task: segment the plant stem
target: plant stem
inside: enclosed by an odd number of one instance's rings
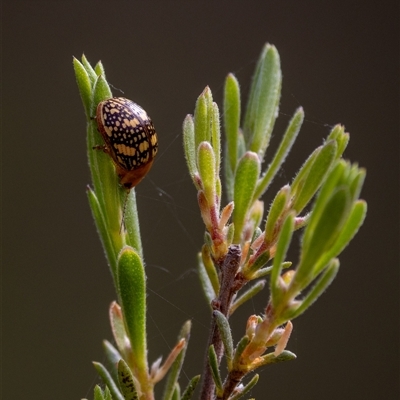
[[[231,245],[220,267],[221,283],[220,291],[217,299],[214,300],[212,305],[214,309],[219,310],[227,319],[229,316],[229,309],[234,296],[237,293],[238,289],[235,284],[235,278],[240,265],[241,253],[240,245]],[[208,360],[208,349],[212,344],[216,353],[219,365],[221,360],[224,348],[222,343],[221,336],[216,323],[216,318],[213,314],[211,325],[209,340],[206,350],[206,354],[204,362],[204,376],[202,386],[200,400],[212,400],[214,395],[215,385],[211,373]]]

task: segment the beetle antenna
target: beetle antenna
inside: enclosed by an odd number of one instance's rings
[[[126,194],[125,199],[123,205],[122,217],[121,222],[119,233],[120,235],[122,231],[122,230],[125,225],[125,215],[127,203],[128,198],[130,191],[129,189]]]

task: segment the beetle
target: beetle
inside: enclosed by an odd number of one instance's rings
[[[103,146],[96,146],[95,149],[101,149],[106,153],[110,155],[116,168],[116,172],[120,180],[121,185],[129,191],[139,183],[149,171],[152,165],[158,150],[158,138],[152,121],[144,109],[137,104],[130,100],[122,97],[114,97],[102,101],[97,105],[96,116],[97,127],[102,136],[105,143]]]

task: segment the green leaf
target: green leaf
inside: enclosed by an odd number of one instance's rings
[[[233,368],[234,368],[239,365],[240,358],[243,352],[249,343],[250,341],[249,337],[245,335],[241,338],[236,347],[234,354],[233,363],[232,362]]]
[[[197,189],[199,189],[197,180],[194,177],[198,175],[197,164],[196,166],[197,149],[195,145],[195,138],[194,123],[192,115],[187,115],[184,121],[183,126],[183,136],[184,148],[185,156],[189,172],[195,185]]]
[[[235,226],[234,243],[240,243],[242,233],[247,213],[252,205],[252,200],[260,170],[260,162],[257,154],[251,152],[247,152],[240,161],[237,168],[234,187],[234,201],[235,207],[233,213],[233,222]]]
[[[251,88],[244,121],[244,133],[246,144],[248,149],[258,154],[261,160],[268,145],[278,111],[280,98],[282,74],[281,74],[279,54],[274,46],[266,44],[262,52],[257,65]]]
[[[229,74],[225,80],[224,97],[224,125],[226,138],[227,152],[227,161],[225,165],[226,169],[228,169],[227,173],[233,174],[236,168],[238,153],[238,138],[240,126],[240,89],[238,81],[233,74]]]
[[[122,357],[120,353],[118,351],[111,343],[104,339],[103,344],[103,348],[108,364],[107,362],[108,369],[112,377],[115,382],[118,382],[117,364]]]
[[[175,391],[179,376],[184,360],[189,340],[190,336],[191,326],[191,322],[189,319],[183,326],[178,337],[178,341],[184,338],[185,340],[185,345],[175,360],[170,369],[166,383],[163,396],[163,400],[172,400]]]
[[[267,251],[257,257],[257,259],[251,264],[249,264],[244,267],[242,272],[244,277],[249,280],[251,280],[255,279],[255,275],[271,258],[270,253],[271,252]]]
[[[329,200],[332,194],[338,186],[342,186],[342,178],[346,173],[347,165],[345,161],[340,161],[333,167],[324,183],[321,188],[319,192],[314,205],[308,222],[307,227],[304,232],[303,240],[303,248],[305,249],[309,246],[309,242],[314,233],[317,225],[325,209],[326,204]]]
[[[122,358],[118,363],[118,374],[119,386],[123,395],[125,400],[138,400],[139,398],[137,391],[135,387],[134,380],[132,372],[129,367]]]
[[[221,377],[220,375],[218,361],[213,344],[209,348],[208,356],[210,369],[211,369],[211,373],[215,384],[216,386],[217,395],[223,391],[223,387]]]
[[[315,273],[315,266],[320,257],[333,246],[339,236],[345,222],[351,206],[348,190],[344,188],[339,188],[332,194],[330,199],[326,203],[324,210],[319,219],[310,238],[302,247],[301,261],[295,276],[295,282],[302,287],[301,280],[308,276],[312,277]]]
[[[91,104],[92,100],[92,87],[90,79],[88,74],[86,70],[82,64],[74,57],[73,60],[73,64],[76,78],[78,87],[82,101],[84,107],[87,120],[89,120],[91,116],[90,111]]]
[[[227,245],[230,246],[232,244],[234,236],[234,231],[235,231],[233,222],[228,227],[228,231],[226,237]]]
[[[237,400],[239,399],[249,392],[257,383],[259,379],[259,375],[257,374],[255,374],[248,384],[245,385],[240,391],[240,392],[234,395],[229,398],[231,400]]]
[[[196,375],[190,380],[185,390],[182,395],[181,400],[191,400],[193,394],[200,379],[200,375]]]
[[[289,320],[296,318],[309,308],[327,288],[331,283],[336,276],[338,272],[339,268],[339,259],[333,259],[322,273],[317,282],[307,294],[305,298],[301,301],[301,305],[293,312],[284,316],[284,319]]]
[[[233,201],[234,187],[234,174],[231,169],[229,164],[229,160],[228,156],[223,158],[224,168],[225,177],[224,181],[226,193],[226,196],[229,202]],[[227,147],[225,142],[225,149],[224,154],[227,154]]]
[[[125,400],[121,393],[120,393],[119,389],[113,380],[111,376],[107,370],[102,364],[97,362],[93,362],[93,365],[105,384],[107,385],[113,397],[113,400]]]
[[[329,135],[327,139],[327,141],[331,140],[335,140],[337,144],[337,152],[335,158],[339,159],[342,155],[347,146],[349,139],[349,134],[344,132],[344,127],[340,125],[336,125],[332,130]]]
[[[260,278],[265,277],[265,276],[270,274],[272,270],[272,266],[267,266],[269,267],[262,268],[255,272],[253,276],[253,279],[257,279]],[[284,266],[281,267],[284,268]]]
[[[265,192],[276,175],[291,149],[296,139],[302,125],[304,118],[304,112],[302,108],[299,108],[295,113],[290,122],[282,139],[278,149],[276,152],[272,161],[269,165],[266,171],[262,177],[258,182],[256,191],[254,195],[254,200],[260,198]]]
[[[181,396],[180,395],[180,387],[178,383],[176,383],[175,386],[175,388],[172,399],[170,400],[180,400]]]
[[[194,115],[194,121],[195,143],[195,149],[197,150],[201,142],[208,141],[209,143],[211,138],[209,121],[208,111],[208,107],[207,92],[210,92],[210,90],[207,86],[202,93],[198,98],[196,103]]]
[[[105,400],[102,389],[101,389],[99,385],[96,385],[94,389],[94,400]]]
[[[212,133],[211,142],[214,152],[215,158],[215,167],[216,175],[219,176],[221,157],[221,141],[220,122],[220,118],[218,106],[215,102],[212,103],[211,112],[212,117],[211,122],[211,129]],[[219,195],[220,197],[220,192]]]
[[[134,187],[130,191],[126,200],[125,215],[126,240],[126,244],[134,248],[141,258],[143,258],[143,251],[140,232],[139,217],[137,208],[136,195],[136,191]]]
[[[115,341],[119,350],[126,360],[128,356],[130,351],[130,345],[127,344],[128,340],[128,337],[125,329],[125,325],[122,313],[121,307],[114,301],[111,305],[109,311],[110,324]]]
[[[320,146],[311,153],[311,154],[304,163],[298,172],[293,181],[291,185],[290,184],[292,196],[298,194],[302,189],[304,185],[304,183],[309,173],[316,158],[320,152],[322,147],[323,146]]]
[[[121,250],[118,259],[118,291],[125,322],[126,330],[131,344],[132,352],[134,355],[134,367],[139,370],[142,374],[147,374],[147,354],[146,331],[146,279],[143,264],[138,254],[131,248],[131,247],[127,246]]]
[[[354,172],[354,177],[351,181],[350,186],[351,198],[352,196],[353,201],[358,199],[365,180],[366,174],[366,173],[365,169],[359,169],[356,165],[352,165],[352,169]]]
[[[107,385],[104,390],[104,396],[105,400],[113,400],[112,397],[111,393]]]
[[[229,315],[231,315],[243,304],[252,298],[261,291],[264,287],[266,282],[265,280],[261,280],[256,283],[248,289],[242,294],[237,298],[235,300],[231,306],[229,311]]]
[[[282,290],[279,284],[279,279],[282,268],[282,265],[286,255],[292,236],[294,228],[294,216],[291,212],[286,218],[282,226],[277,243],[276,251],[274,259],[271,273],[270,282],[271,300],[274,308],[277,308],[281,298],[282,294]]]
[[[282,218],[282,215],[286,210],[290,197],[290,186],[285,184],[278,192],[273,201],[268,214],[265,227],[265,243],[268,247],[275,242],[276,236],[279,232],[279,226],[277,226],[277,223],[280,218]]]
[[[222,341],[224,345],[224,350],[229,372],[232,368],[233,350],[233,342],[231,334],[231,329],[228,320],[220,311],[216,310],[213,313],[216,320],[217,326],[218,326]]]
[[[253,364],[253,370],[262,366],[288,361],[293,360],[297,358],[295,354],[289,351],[285,350],[277,356],[272,352],[260,357],[260,358],[259,362]]]
[[[95,66],[94,70],[97,76],[98,76],[102,75],[105,79],[105,72],[104,67],[101,61],[98,61],[96,65]]]
[[[335,141],[329,141],[324,144],[316,156],[307,176],[299,192],[294,191],[292,186],[292,191],[294,195],[292,206],[292,209],[296,210],[298,216],[312,198],[319,188],[333,164],[337,149],[337,145]]]
[[[216,269],[210,253],[209,247],[205,245],[203,245],[201,254],[202,258],[202,261],[208,276],[210,282],[211,282],[214,292],[215,295],[219,293],[220,287],[220,285],[217,271]]]
[[[198,264],[198,269],[199,279],[205,296],[208,304],[211,306],[213,300],[217,297],[210,279],[208,274],[203,263],[201,253],[199,253],[197,259],[198,261],[197,266]]]
[[[95,121],[89,121],[87,133],[87,142],[89,163],[92,175],[92,180],[97,198],[104,217],[106,228],[113,244],[115,254],[117,254],[125,243],[123,237],[120,233],[120,228],[122,212],[121,206],[126,196],[126,190],[120,187],[116,171],[110,156],[102,151],[93,148],[104,145],[104,141],[99,133]],[[104,99],[104,86],[108,87],[107,83],[103,81],[102,77],[99,77],[96,83],[95,91],[100,98],[95,101],[100,101]]]
[[[110,266],[113,278],[115,284],[116,268],[116,261],[117,255],[114,248],[113,243],[109,234],[105,220],[99,202],[95,193],[88,185],[87,190],[87,194],[93,217],[95,221],[98,232]]]
[[[363,223],[366,216],[367,209],[367,205],[365,201],[359,200],[354,204],[352,209],[337,238],[331,247],[325,251],[323,255],[315,266],[314,269],[314,273],[318,274],[321,270],[327,264],[329,260],[339,255],[350,242],[358,231]]]
[[[203,190],[207,200],[209,206],[211,207],[215,202],[216,186],[215,154],[209,142],[202,142],[198,148],[198,167],[201,179],[203,186]]]
[[[112,93],[110,88],[104,76],[99,76],[96,80],[94,85],[93,92],[93,102],[91,106],[91,115],[95,117],[96,113],[97,105],[102,101],[108,99],[112,97]]]
[[[97,75],[95,71],[88,61],[85,55],[83,53],[81,60],[82,60],[82,64],[87,72],[88,75],[91,82],[91,83],[92,88],[97,78]]]

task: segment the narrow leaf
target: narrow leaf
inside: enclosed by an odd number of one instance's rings
[[[99,385],[96,385],[94,389],[94,400],[105,400],[102,389],[101,389]]]
[[[224,97],[224,124],[227,148],[227,157],[226,168],[228,168],[230,173],[233,174],[236,168],[238,153],[238,139],[240,123],[240,89],[238,81],[233,74],[229,74],[225,80]]]
[[[349,134],[344,132],[344,126],[340,125],[336,125],[332,130],[329,135],[327,139],[327,141],[332,140],[332,139],[336,141],[337,145],[337,150],[335,158],[339,159],[342,155],[347,146],[349,139]]]
[[[108,364],[108,369],[112,377],[115,382],[118,382],[118,376],[117,367],[119,360],[123,358],[122,357],[120,353],[118,351],[111,343],[104,339],[103,344],[103,349],[105,353]]]
[[[237,400],[239,399],[249,392],[257,383],[259,379],[259,375],[257,374],[255,374],[251,380],[238,392],[240,393],[235,394],[228,399],[233,400]]]
[[[97,197],[94,191],[88,186],[87,189],[87,194],[90,206],[102,244],[106,254],[107,259],[111,268],[111,272],[114,279],[114,283],[116,284],[115,280],[116,274],[116,261],[117,255],[114,248],[101,208]]]
[[[91,104],[92,100],[92,87],[90,79],[88,74],[86,70],[82,64],[74,57],[73,60],[73,64],[77,83],[80,94],[85,111],[87,120],[89,120],[91,116],[90,111]]]
[[[279,54],[274,46],[267,44],[263,50],[257,65],[250,92],[249,100],[246,111],[244,123],[244,131],[247,147],[250,150],[259,154],[262,159],[268,145],[278,111],[280,96],[282,75],[281,74]]]
[[[285,184],[278,192],[273,201],[268,214],[265,227],[265,238],[264,238],[266,246],[269,247],[275,242],[276,236],[279,232],[279,226],[277,226],[277,223],[280,218],[282,218],[282,215],[286,210],[290,197],[290,186]]]
[[[266,171],[258,183],[256,191],[254,195],[254,199],[259,199],[265,192],[276,175],[291,149],[296,139],[302,125],[304,118],[304,112],[302,108],[299,108],[295,113],[290,122],[282,139],[278,149],[276,152],[272,161],[269,165]]]
[[[211,307],[212,301],[217,297],[210,279],[205,268],[202,260],[201,253],[199,253],[198,256],[197,260],[199,278],[203,291],[203,292],[210,307]]]
[[[220,311],[216,310],[213,313],[216,320],[217,326],[218,326],[222,341],[224,345],[224,350],[226,358],[229,372],[232,367],[233,351],[233,342],[231,333],[231,329],[228,320]]]
[[[214,263],[211,256],[209,248],[207,245],[203,245],[201,254],[202,256],[202,261],[208,276],[213,288],[215,294],[219,294],[220,285],[217,271],[216,270]]]
[[[333,245],[328,249],[325,252],[314,268],[314,271],[317,275],[323,267],[327,264],[329,260],[339,255],[350,242],[358,231],[363,223],[366,216],[367,209],[367,205],[365,201],[360,200],[354,204],[352,210]]]
[[[229,202],[233,201],[234,185],[234,173],[231,169],[229,162],[229,158],[228,157],[224,157],[223,159],[225,176],[224,177],[224,182],[225,186],[226,196]],[[224,154],[227,154],[227,148],[225,144],[225,150]]]
[[[105,400],[113,400],[112,397],[111,393],[107,385],[104,390],[104,396]]]
[[[215,154],[209,142],[201,142],[198,148],[198,168],[201,179],[203,186],[203,190],[207,200],[209,206],[211,207],[215,202],[216,186]]]
[[[313,269],[319,258],[332,247],[339,236],[349,212],[350,204],[349,193],[344,187],[335,191],[327,203],[314,230],[306,246],[303,246],[301,258],[301,264],[296,273],[296,282],[303,274],[308,275],[309,274],[302,269]]]
[[[291,240],[294,228],[294,216],[291,212],[287,217],[282,227],[277,243],[276,251],[274,259],[272,268],[270,281],[271,299],[273,307],[277,307],[282,294],[282,290],[279,284],[279,279],[282,267],[283,262],[286,256],[287,251]]]
[[[209,348],[208,356],[209,362],[209,364],[214,382],[216,386],[217,394],[222,392],[222,382],[219,370],[219,368],[217,356],[213,345],[212,344]]]
[[[97,76],[103,75],[105,78],[105,72],[104,67],[101,61],[98,61],[95,66],[94,69],[95,72]]]
[[[118,374],[119,384],[120,388],[125,400],[138,400],[139,398],[135,385],[133,376],[132,372],[129,367],[123,359],[121,359],[118,364]]]
[[[221,157],[221,141],[220,122],[220,118],[218,106],[216,103],[212,103],[212,108],[211,106],[212,113],[211,128],[212,134],[211,141],[214,152],[215,158],[215,167],[216,175],[219,176]]]
[[[353,201],[357,200],[359,198],[361,190],[365,181],[366,173],[365,169],[361,168],[361,169],[354,165],[351,168],[355,170],[355,175],[350,185],[350,190]]]
[[[291,185],[290,184],[291,190],[291,192],[293,196],[298,195],[302,189],[304,185],[306,179],[309,173],[316,158],[321,150],[322,146],[321,146],[317,148],[316,148],[307,159],[303,164],[298,172],[295,177]]]
[[[239,362],[242,354],[245,349],[249,343],[250,341],[249,337],[247,336],[243,336],[238,343],[235,350],[234,355],[233,363],[233,368],[235,368],[235,366],[239,366]]]
[[[281,362],[293,360],[297,358],[295,354],[287,350],[285,350],[277,356],[275,356],[273,352],[265,355],[256,360],[258,362],[254,362],[251,369],[254,370],[262,366],[273,364]]]
[[[252,200],[258,178],[260,171],[260,162],[257,154],[248,151],[239,162],[236,173],[234,187],[234,201],[235,207],[233,213],[233,220],[235,227],[234,243],[240,243],[242,231],[243,229],[247,213],[252,205]]]
[[[111,328],[113,333],[114,339],[120,352],[124,355],[124,358],[127,358],[130,350],[130,346],[126,331],[122,313],[121,308],[115,301],[111,305],[109,311],[109,315]]]
[[[135,187],[127,194],[125,209],[125,220],[124,218],[126,244],[130,246],[138,253],[141,258],[143,258],[143,251],[141,237],[140,232],[139,215],[137,207],[136,194]]]
[[[97,362],[93,362],[93,365],[105,384],[107,385],[113,397],[113,400],[125,400],[121,393],[120,393],[119,389],[113,380],[111,376],[107,370],[102,364]]]
[[[138,254],[130,247],[126,246],[121,251],[118,258],[118,265],[117,269],[119,296],[125,321],[126,330],[130,340],[135,366],[141,373],[147,374],[147,354],[146,331],[146,279],[143,264]]]
[[[210,136],[210,127],[208,124],[209,120],[208,119],[208,107],[207,100],[205,94],[206,90],[210,91],[207,86],[202,93],[198,98],[196,103],[194,115],[194,121],[195,143],[195,150],[197,151],[198,147],[202,141],[206,141]]]
[[[84,54],[83,54],[81,58],[82,64],[87,72],[88,75],[90,79],[92,88],[97,78],[97,75],[95,71],[89,62]]]
[[[336,141],[330,141],[324,144],[316,157],[306,178],[300,192],[296,193],[292,205],[292,209],[296,210],[297,214],[301,212],[318,190],[334,162],[337,149]]]
[[[170,400],[180,400],[181,397],[180,392],[180,388],[179,383],[176,383],[175,386],[175,388],[172,399]]]
[[[259,270],[254,274],[253,279],[258,279],[270,274],[272,270],[272,266],[268,266]],[[287,262],[283,262],[281,266],[282,269],[290,268],[292,266],[292,262],[286,261]]]
[[[271,252],[267,251],[257,257],[257,259],[251,264],[249,264],[244,267],[242,272],[244,277],[249,280],[251,280],[255,279],[255,275],[259,269],[260,270],[271,258],[270,253]]]
[[[285,315],[285,319],[292,319],[296,318],[309,308],[327,288],[331,283],[336,276],[338,272],[339,268],[339,260],[334,258],[323,272],[321,276],[317,282],[307,294],[305,298],[301,301],[301,305],[291,314]]]
[[[195,138],[194,123],[192,115],[187,115],[184,121],[183,126],[183,136],[184,148],[185,156],[189,172],[195,185],[197,189],[199,189],[197,181],[195,177],[198,173],[197,169],[196,160],[197,152],[195,144]]]
[[[336,188],[341,185],[342,178],[346,175],[346,171],[348,167],[347,163],[343,161],[340,161],[333,167],[326,179],[319,192],[314,205],[308,222],[307,227],[304,232],[303,241],[303,248],[305,249],[309,246],[309,242],[314,233],[316,227],[320,220],[321,216],[325,209],[326,204],[329,200]]]
[[[163,400],[168,400],[172,399],[176,383],[177,383],[179,376],[183,363],[185,356],[188,343],[190,337],[191,325],[191,321],[186,321],[182,328],[178,337],[178,341],[185,338],[185,345],[175,360],[169,372],[165,387],[164,389]]]
[[[200,375],[196,375],[190,380],[185,390],[182,395],[181,400],[191,400],[193,394],[200,379]]]
[[[94,85],[93,92],[93,101],[91,107],[91,115],[94,117],[96,114],[96,110],[97,106],[100,102],[104,100],[112,97],[112,93],[110,88],[104,76],[99,76],[96,80]]]
[[[243,304],[252,298],[257,294],[264,288],[266,281],[264,280],[260,280],[252,286],[237,298],[231,306],[229,310],[229,315],[231,315]]]

